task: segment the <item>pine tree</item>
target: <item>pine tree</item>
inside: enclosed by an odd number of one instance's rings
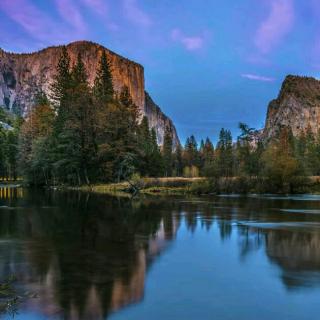
[[[0,123],[0,179],[5,177],[6,175],[6,164],[5,166],[6,160],[6,152],[5,154],[6,146],[6,137],[5,130]]]
[[[153,146],[151,134],[149,129],[149,125],[148,118],[144,116],[139,126],[138,132],[139,150],[139,164],[140,162],[139,169],[140,173],[144,176],[149,174],[151,165],[150,162],[150,156],[152,153]]]
[[[148,160],[148,175],[152,176],[153,177],[158,177],[163,175],[164,169],[164,161],[157,142],[157,137],[156,132],[154,128],[152,128],[151,131],[151,153]]]
[[[54,81],[51,85],[51,89],[52,93],[51,97],[54,101],[57,109],[64,107],[65,103],[67,103],[68,97],[68,93],[71,83],[70,62],[70,58],[68,54],[67,50],[65,46],[63,46],[61,56],[60,56],[57,68],[57,73],[55,77],[54,76]]]
[[[132,99],[127,86],[124,86],[121,92],[119,97],[119,101],[122,107],[123,111],[122,115],[126,126],[127,126],[127,131],[125,134],[127,146],[129,151],[135,153],[137,152],[138,126],[138,120],[140,115],[138,107],[134,103]]]
[[[273,188],[277,191],[292,192],[292,187],[294,180],[294,178],[301,174],[298,161],[294,156],[294,151],[292,143],[293,142],[293,138],[291,130],[285,127],[280,130],[278,137],[269,143],[266,149],[262,155],[262,160],[264,167],[264,176],[268,178]]]
[[[215,165],[214,158],[214,148],[212,143],[210,139],[207,137],[204,143],[201,154],[203,164],[202,167],[202,172],[201,170],[202,175],[207,176],[214,176]]]
[[[153,127],[150,131],[149,126],[148,117],[144,116],[139,126],[138,135],[138,147],[139,171],[142,176],[159,176],[163,175],[163,160],[157,141],[156,132]]]
[[[63,46],[61,55],[58,62],[56,75],[52,84],[51,85],[51,92],[52,90],[51,98],[53,102],[56,114],[56,119],[55,119],[53,136],[57,139],[62,130],[66,120],[68,117],[70,97],[70,93],[72,82],[70,66],[70,58],[68,54],[67,50],[65,46]]]
[[[237,142],[237,167],[236,165],[237,174],[244,174],[250,176],[256,174],[256,162],[254,150],[252,146],[252,140],[254,129],[243,123],[239,123],[239,128],[241,133],[238,137]]]
[[[232,137],[231,132],[222,128],[219,135],[219,140],[217,144],[216,152],[217,160],[218,170],[217,174],[220,176],[230,177],[233,173],[233,156]]]
[[[96,76],[94,83],[94,89],[93,89],[95,97],[99,100],[100,103],[107,103],[112,101],[114,96],[114,91],[112,75],[111,67],[110,62],[109,62],[105,51],[103,51],[101,56],[100,63]]]
[[[165,176],[169,177],[172,176],[173,158],[173,148],[172,133],[169,127],[166,127],[165,131],[163,149],[163,154],[164,164]]]
[[[47,105],[38,105],[40,106],[35,106],[24,123],[22,124],[19,135],[18,148],[18,160],[19,171],[26,180],[34,184],[41,184],[46,182],[43,180],[48,180],[52,173],[54,159],[52,159],[52,153],[53,151],[49,142],[52,134],[55,116],[53,108]]]
[[[182,147],[179,145],[177,145],[173,156],[174,160],[174,175],[180,177],[178,176],[182,176],[183,172],[183,166],[182,151]]]
[[[78,179],[80,183],[84,180],[88,185],[90,182],[90,170],[95,163],[97,150],[94,132],[94,123],[96,119],[92,108],[92,103],[91,94],[84,65],[80,54],[79,54],[75,65],[72,70],[71,75],[72,79],[71,100],[69,103],[71,111],[66,122],[66,126],[64,128],[64,133],[69,137],[68,145],[65,145],[66,151],[69,156],[71,171],[76,168]]]
[[[197,142],[194,136],[192,134],[191,136],[187,138],[185,146],[184,154],[183,159],[184,157],[184,165],[187,166],[195,166],[199,167],[199,155]]]
[[[91,169],[95,169],[97,149],[95,138],[95,130],[96,114],[92,106],[91,92],[88,83],[85,67],[79,53],[76,63],[68,74],[69,82],[65,90],[66,94],[60,97],[60,105],[55,123],[54,138],[54,167],[56,171],[55,175],[63,181],[80,184],[84,182],[90,184]],[[58,74],[60,69],[60,65],[67,66],[67,62],[58,64]],[[62,87],[59,82],[56,82],[56,87]],[[61,59],[66,60],[67,58],[63,55]],[[60,77],[62,84],[64,78]],[[63,72],[64,75],[68,73]]]

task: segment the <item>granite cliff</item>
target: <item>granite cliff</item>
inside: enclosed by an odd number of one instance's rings
[[[13,112],[26,116],[33,106],[35,97],[38,91],[41,90],[50,96],[50,86],[56,71],[56,67],[62,50],[62,46],[50,47],[34,53],[27,53],[19,54],[6,52],[0,49],[0,106],[1,106]],[[66,46],[72,65],[76,60],[78,53],[80,53],[87,71],[89,83],[93,84],[100,57],[104,50],[111,64],[115,90],[119,92],[125,84],[128,87],[134,102],[141,109],[141,114],[147,116],[151,127],[154,127],[157,133],[157,137],[160,144],[162,143],[165,126],[169,125],[173,135],[173,139],[176,144],[180,142],[172,121],[154,104],[149,96],[145,93],[144,74],[144,69],[141,65],[127,59],[109,50],[98,44],[85,41],[77,41]]]
[[[320,81],[309,77],[303,77],[288,75],[284,81],[277,99],[271,101],[268,107],[266,122],[263,132],[264,139],[274,138],[282,127],[287,127],[291,128],[293,135],[298,136],[309,130],[315,135],[319,134],[320,124]]]

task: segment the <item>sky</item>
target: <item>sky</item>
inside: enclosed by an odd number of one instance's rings
[[[208,137],[216,141],[221,126],[230,129],[235,137],[238,133],[238,122],[244,122],[255,128],[262,128],[264,124],[268,103],[277,96],[282,82],[287,74],[302,75],[320,77],[320,0],[57,0],[0,0],[0,47],[5,50],[16,52],[32,52],[52,45],[63,44],[78,40],[89,40],[99,43],[116,52],[143,65],[145,69],[146,88],[156,102],[173,121],[183,142],[187,136],[194,134],[197,139]]]

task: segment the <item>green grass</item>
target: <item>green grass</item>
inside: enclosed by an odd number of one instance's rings
[[[134,178],[134,184],[139,187],[140,194],[155,195],[193,195],[216,194],[224,193],[229,194],[235,193],[239,194],[262,193],[281,193],[281,189],[276,189],[271,181],[265,178],[236,177],[230,178],[211,179],[205,178],[197,178],[165,177],[163,178]],[[90,186],[72,187],[71,189],[97,193],[130,197],[130,184],[127,182],[120,182],[122,183],[100,184]],[[293,183],[292,193],[309,193],[320,194],[320,177],[308,177],[310,178],[297,177]]]

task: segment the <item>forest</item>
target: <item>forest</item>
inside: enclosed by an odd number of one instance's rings
[[[119,182],[128,179],[134,174],[143,177],[209,177],[210,183],[209,190],[215,190],[214,182],[222,178],[237,179],[241,191],[277,191],[296,192],[305,182],[308,177],[320,176],[320,139],[309,130],[299,137],[294,137],[290,129],[286,127],[280,128],[278,135],[270,140],[264,139],[255,139],[256,130],[243,123],[239,123],[240,135],[234,139],[229,130],[222,128],[215,144],[208,137],[198,143],[193,135],[187,138],[184,146],[173,146],[172,135],[169,128],[166,129],[163,146],[158,146],[155,129],[150,128],[146,117],[142,117],[137,106],[132,102],[128,87],[123,87],[119,94],[114,88],[110,64],[105,53],[102,55],[93,86],[89,85],[86,71],[80,55],[72,67],[66,48],[64,48],[57,67],[56,77],[51,85],[52,96],[48,97],[39,89],[34,106],[25,120],[0,108],[0,176],[2,180],[14,180],[21,178],[30,185],[88,185],[99,183]]]

